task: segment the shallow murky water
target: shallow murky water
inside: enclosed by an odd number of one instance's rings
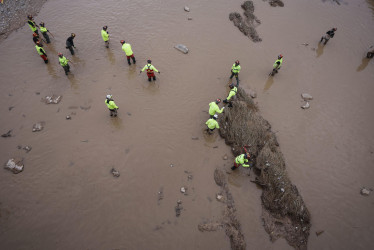
[[[374,61],[363,59],[368,47],[374,43],[374,16],[372,0],[346,1],[339,6],[331,2],[313,1],[287,1],[284,8],[273,8],[263,1],[255,1],[255,14],[263,23],[256,28],[264,42],[254,44],[237,30],[228,19],[229,12],[240,11],[241,1],[214,1],[214,5],[205,1],[65,1],[49,0],[36,18],[37,22],[43,21],[56,38],[46,48],[51,63],[46,66],[35,51],[29,27],[23,27],[3,41],[0,50],[0,94],[1,134],[13,129],[13,137],[0,139],[0,163],[12,157],[24,157],[25,171],[17,175],[0,170],[0,245],[2,249],[230,249],[229,241],[223,231],[200,233],[197,224],[207,220],[220,221],[223,206],[214,199],[219,189],[212,178],[215,167],[230,168],[232,158],[229,149],[218,135],[207,137],[202,134],[208,103],[218,97],[225,98],[227,80],[232,63],[237,59],[242,62],[241,87],[255,89],[258,94],[257,102],[264,117],[268,119],[277,135],[285,157],[290,177],[301,193],[312,215],[312,225],[309,249],[370,249],[373,232],[373,196],[363,197],[358,194],[362,186],[373,187],[374,174],[373,163],[374,120],[372,116],[373,98]],[[290,249],[283,239],[271,244],[261,222],[260,191],[250,181],[245,169],[229,175],[230,189],[234,196],[248,249]],[[58,64],[57,51],[71,57],[65,47],[65,40],[72,31],[77,34],[75,41],[77,52],[73,58],[72,75],[66,77]],[[144,73],[138,76],[148,57],[161,73],[156,82],[149,84]],[[119,42],[122,38],[131,44],[138,64],[128,66]],[[120,109],[118,119],[110,119],[104,100],[107,93],[111,93]],[[272,80],[268,78],[269,71],[279,52],[284,55],[283,68]],[[321,35],[333,26],[339,27],[335,37],[324,47],[317,45]],[[39,100],[49,94],[64,95],[59,105],[46,105]],[[302,92],[310,93],[314,98],[308,111],[300,109]],[[111,39],[110,49],[105,48],[99,32],[107,24]],[[179,43],[187,44],[191,53],[184,55],[172,47]],[[44,130],[37,133],[31,132],[32,125],[40,120],[46,123]],[[178,199],[182,200],[184,209],[180,217],[176,218],[174,208]],[[30,145],[34,148],[28,153],[18,149],[17,145]],[[115,179],[110,173],[112,166],[120,171],[121,176]],[[181,186],[187,186],[189,195],[185,196],[179,192]],[[158,191],[163,188],[164,198],[158,202]],[[191,12],[183,12],[184,5],[190,6]],[[228,162],[221,159],[224,154],[230,155]],[[318,238],[314,231],[325,230]],[[65,115],[71,115],[73,120],[65,120]],[[194,179],[187,180],[190,173]]]

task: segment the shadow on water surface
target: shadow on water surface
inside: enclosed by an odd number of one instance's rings
[[[323,54],[324,46],[324,45],[320,43],[319,42],[318,47],[316,50],[317,55],[316,56],[317,58],[321,56]]]
[[[264,92],[270,89],[270,88],[273,84],[274,83],[274,79],[273,76],[269,76],[267,81],[264,87]]]
[[[370,60],[370,58],[364,57],[362,60],[361,66],[360,64],[356,70],[358,72],[359,72],[365,69],[367,66]]]

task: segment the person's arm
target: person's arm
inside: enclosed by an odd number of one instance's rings
[[[147,66],[146,64],[140,72],[143,72],[147,67]]]
[[[156,72],[160,73],[152,64],[151,69],[154,70]]]
[[[218,122],[216,121],[215,127],[218,129],[220,128]]]
[[[231,97],[235,95],[235,92],[231,90],[230,90],[229,94],[227,98],[227,102],[228,101],[232,98]]]

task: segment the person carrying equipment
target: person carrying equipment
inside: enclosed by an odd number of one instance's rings
[[[232,102],[231,98],[235,98],[235,97],[237,93],[237,87],[233,86],[235,85],[231,83],[230,86],[229,84],[230,90],[228,96],[225,100],[222,101],[226,104],[228,103],[229,104],[228,107],[232,107]]]
[[[70,72],[69,60],[65,57],[64,57],[62,53],[58,53],[59,58],[59,62],[61,66],[62,66],[64,70],[66,75],[68,75],[68,72]]]
[[[240,62],[237,60],[236,60],[232,67],[231,72],[231,74],[230,79],[231,79],[235,76],[237,83],[237,88],[239,85],[239,78],[238,76],[241,69]]]
[[[152,62],[151,60],[147,60],[147,63],[140,72],[141,73],[145,70],[147,70],[148,81],[151,82],[152,77],[154,81],[156,81],[156,77],[154,73],[154,71],[160,74],[160,70],[159,72],[151,63]]]
[[[49,63],[48,62],[47,54],[46,53],[44,49],[43,50],[43,45],[41,43],[37,42],[35,47],[38,53],[43,60],[44,60],[45,64]]]
[[[209,112],[210,118],[214,118],[212,117],[217,113],[215,112],[219,113],[222,113],[225,107],[224,107],[221,109],[220,110],[218,105],[221,101],[222,100],[218,98],[217,100],[216,98],[216,101],[209,103]]]
[[[74,44],[74,41],[73,41],[76,35],[73,33],[71,33],[71,36],[67,38],[66,43],[66,49],[70,49],[69,50],[72,56],[73,54],[74,56],[74,51],[73,47],[76,48]]]
[[[333,38],[336,30],[337,30],[337,28],[333,28],[325,33],[327,34],[323,36],[322,35],[320,42],[318,43],[320,43],[324,40],[325,40],[324,44],[325,46],[330,39],[331,38]]]
[[[117,110],[119,109],[114,102],[113,97],[112,99],[112,95],[107,95],[106,98],[105,102],[110,112],[110,116],[112,116],[116,117],[117,115]]]
[[[44,22],[41,22],[40,25],[40,30],[43,36],[46,40],[47,45],[48,44],[50,43],[50,39],[48,34],[46,33],[49,32],[48,29],[45,28],[45,26]]]
[[[210,135],[216,128],[218,129],[220,128],[218,122],[215,120],[219,117],[218,116],[216,113],[213,117],[213,118],[208,119],[206,123],[205,123],[207,126],[207,130],[206,130]]]
[[[105,43],[106,48],[109,48],[109,32],[107,30],[108,26],[104,26],[102,30],[101,31],[101,35]]]
[[[250,154],[247,152],[245,153],[240,155],[236,157],[234,162],[234,166],[231,167],[232,170],[235,170],[241,166],[246,167],[246,168],[250,167],[250,165],[245,163],[248,163],[248,159],[250,158]]]
[[[134,64],[136,63],[136,59],[135,58],[130,44],[125,42],[126,41],[122,40],[120,42],[122,45],[122,49],[125,53],[127,58],[128,64],[131,65],[130,58],[132,58]]]
[[[278,57],[278,58],[273,65],[273,69],[271,73],[269,74],[272,76],[274,76],[277,72],[278,74],[278,70],[280,70],[283,60],[283,56],[281,53]]]
[[[33,16],[31,15],[29,15],[27,16],[28,20],[28,24],[33,32],[38,34],[38,30],[39,26],[37,25],[36,24],[34,20],[33,21]]]

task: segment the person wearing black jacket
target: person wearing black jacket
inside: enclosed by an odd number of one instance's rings
[[[66,44],[66,49],[70,49],[69,50],[72,56],[73,54],[74,56],[74,51],[73,47],[76,48],[73,41],[76,35],[73,33],[71,33],[71,35],[68,39],[67,37]]]
[[[324,40],[325,40],[324,45],[326,45],[330,38],[333,38],[335,34],[335,32],[337,29],[338,28],[333,28],[325,33],[327,34],[323,36],[322,35],[320,42],[320,43]]]

